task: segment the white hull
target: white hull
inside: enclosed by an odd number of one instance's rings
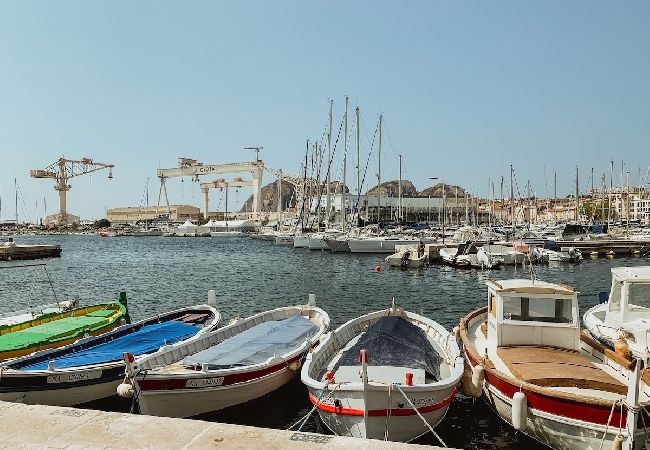
[[[14,402],[18,402],[26,404],[43,404],[55,406],[73,406],[116,395],[117,386],[121,383],[122,379],[118,380],[86,386],[71,386],[70,388],[56,389],[52,389],[37,391],[4,393],[0,394],[0,401]]]
[[[600,444],[605,430],[604,426],[598,426],[590,423],[562,417],[536,410],[529,407],[526,422],[526,428],[522,431],[530,437],[554,449],[561,450],[592,450],[601,448]],[[511,399],[501,393],[492,386],[487,383],[484,389],[484,399],[503,420],[512,425],[512,406]],[[611,449],[615,438],[619,433],[618,427],[609,427],[602,449]],[[644,448],[642,441],[643,431],[636,432],[637,444],[633,449],[640,450]],[[626,436],[624,424],[622,434]]]
[[[421,240],[415,239],[371,239],[349,239],[348,243],[351,253],[394,253],[396,250],[396,245],[413,245],[417,246]]]
[[[245,237],[246,233],[239,231],[220,231],[218,232],[210,232],[210,236],[213,237]]]
[[[296,248],[309,248],[309,236],[305,235],[295,235],[293,241],[293,247]]]
[[[334,433],[341,436],[383,440],[387,437],[389,441],[404,442],[409,442],[428,432],[420,417],[414,414],[404,416],[398,415],[401,411],[413,411],[397,388],[392,390],[390,406],[392,414],[388,419],[386,415],[368,417],[366,429],[363,413],[364,403],[362,390],[355,392],[340,388],[340,395],[333,395],[337,400],[341,400],[345,409],[359,411],[362,415],[350,415],[324,411],[319,409],[319,414],[324,424]],[[444,390],[413,393],[407,395],[418,405],[441,403],[445,405],[433,411],[420,413],[431,427],[436,427],[442,420],[446,414],[450,402],[455,392],[454,386]],[[368,394],[368,410],[387,411],[388,388],[378,389],[374,387]],[[310,389],[310,393],[313,398],[318,398],[319,390]]]
[[[209,412],[219,410],[255,399],[274,391],[288,382],[297,375],[296,371],[286,368],[272,374],[246,382],[227,386],[203,389],[166,390],[141,392],[139,398],[140,414],[170,417],[190,417]]]
[[[324,239],[325,238],[311,236],[308,240],[308,248],[311,250],[329,250],[329,248]]]

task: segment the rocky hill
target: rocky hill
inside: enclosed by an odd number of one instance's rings
[[[402,193],[403,197],[442,197],[442,192],[443,184],[439,183],[433,186],[427,188],[421,191],[418,191],[410,180],[402,180]],[[368,191],[368,195],[377,195],[379,194],[383,196],[396,197],[398,196],[398,191],[399,179],[382,183],[379,187],[375,186]],[[462,187],[458,186],[445,184],[445,194],[447,198],[456,197],[456,189],[458,189],[458,197],[463,199],[466,195],[469,196]]]

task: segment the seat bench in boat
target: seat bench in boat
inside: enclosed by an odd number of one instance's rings
[[[627,391],[627,387],[599,368],[577,351],[547,346],[508,346],[497,348],[497,354],[515,377],[532,384],[545,387],[574,387],[612,392],[624,395]]]

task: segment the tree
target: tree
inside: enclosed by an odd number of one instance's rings
[[[107,228],[111,226],[111,225],[110,221],[104,218],[105,219],[101,219],[94,221],[93,226],[95,228]]]

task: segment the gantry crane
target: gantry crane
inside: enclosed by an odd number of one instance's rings
[[[59,160],[51,164],[44,169],[30,170],[30,176],[34,178],[45,178],[54,179],[56,183],[54,187],[59,193],[59,216],[57,222],[60,224],[67,224],[66,198],[67,194],[71,187],[68,183],[69,179],[104,169],[109,169],[108,179],[113,179],[112,170],[113,164],[98,163],[89,158],[82,158],[79,160],[71,160],[61,157]]]

